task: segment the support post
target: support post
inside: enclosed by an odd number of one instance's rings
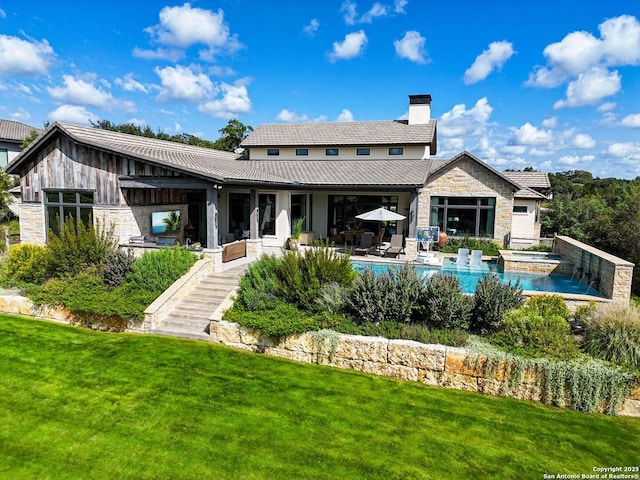
[[[218,222],[218,192],[217,185],[211,184],[206,187],[206,204],[207,242],[207,248],[211,249],[219,247],[218,231],[219,233]]]
[[[259,238],[259,198],[257,189],[251,189],[250,192],[250,239],[255,240]]]

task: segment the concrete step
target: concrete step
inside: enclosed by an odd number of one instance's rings
[[[175,330],[155,329],[149,332],[152,334],[175,337],[192,340],[198,340],[209,341],[209,334],[205,332],[201,333],[197,333],[189,330]]]

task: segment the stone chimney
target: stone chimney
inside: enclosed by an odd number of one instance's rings
[[[432,99],[430,94],[424,94],[420,95],[409,95],[409,104],[408,125],[427,124],[430,119],[431,108],[430,104]]]

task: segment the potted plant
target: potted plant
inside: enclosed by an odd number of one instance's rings
[[[305,217],[302,217],[295,220],[292,226],[292,230],[291,235],[289,239],[289,248],[293,250],[298,248],[300,242],[300,238],[304,223]]]

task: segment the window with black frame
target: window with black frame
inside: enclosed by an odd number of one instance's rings
[[[435,196],[431,198],[430,225],[440,227],[441,231],[446,232],[448,236],[463,237],[493,238],[494,234],[495,222],[495,198],[481,197],[445,197]]]
[[[62,230],[65,221],[72,219],[76,222],[79,218],[83,223],[88,224],[91,219],[94,196],[93,192],[89,191],[47,191],[45,194],[45,203],[47,218],[47,227],[57,234]]]
[[[364,229],[376,232],[381,228],[385,228],[385,234],[397,233],[397,221],[373,222],[364,222],[356,218],[360,214],[382,207],[398,214],[398,195],[328,195],[328,207],[329,211],[328,222],[328,231],[334,228],[338,231],[357,229]]]

